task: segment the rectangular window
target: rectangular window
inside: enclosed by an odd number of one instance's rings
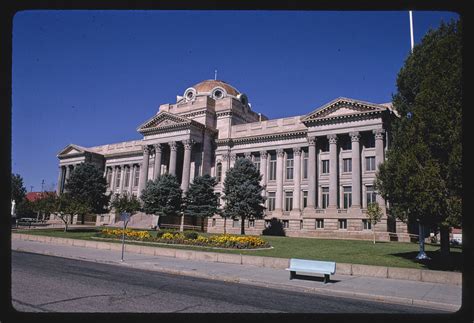
[[[125,187],[129,187],[130,181],[130,167],[126,167],[125,170],[125,177],[124,181],[125,179],[124,185]]]
[[[264,223],[265,228],[269,228],[270,226],[270,222],[271,224],[270,220],[265,220]]]
[[[372,157],[367,157],[365,158],[366,162],[366,171],[375,171],[375,156],[370,156]]]
[[[249,219],[248,222],[248,227],[255,227],[255,220],[253,219]]]
[[[269,168],[269,175],[268,180],[276,180],[276,170],[277,166],[276,155],[270,155]]]
[[[303,208],[306,208],[307,207],[308,195],[308,191],[303,191]]]
[[[322,160],[322,174],[329,174],[329,160]]]
[[[284,220],[282,221],[283,223],[283,228],[289,228],[289,220]]]
[[[300,230],[303,229],[303,220],[300,220]]]
[[[363,219],[365,220],[362,220],[363,224],[363,229],[366,230],[371,230],[371,224],[367,219]]]
[[[322,208],[325,209],[328,207],[329,203],[329,188],[327,187],[322,187]]]
[[[371,186],[366,186],[366,195],[367,205],[369,205],[371,203],[375,203],[376,201],[376,193],[374,189],[374,186],[370,185]]]
[[[134,183],[133,182],[134,186],[133,184],[134,187],[138,187],[139,182],[140,166],[137,166],[135,170]]]
[[[352,187],[350,186],[345,186],[344,188],[343,186],[344,198],[344,209],[348,209],[352,204]]]
[[[293,179],[294,161],[293,156],[289,154],[288,153],[288,157],[286,161],[286,178],[287,180],[291,180]],[[291,160],[290,158],[291,156]]]
[[[339,229],[347,229],[347,220],[345,219],[340,219],[338,220],[339,224]]]
[[[234,227],[239,227],[240,221],[238,219],[234,219],[232,225]]]
[[[343,150],[351,150],[352,148],[352,144],[350,138],[346,138],[343,140],[341,140],[341,146]]]
[[[275,199],[276,193],[274,192],[268,192],[268,196],[267,200],[268,204],[268,208],[267,206],[268,211],[272,211],[275,210]]]
[[[121,173],[122,172],[121,168],[117,168],[116,172],[116,176],[115,187],[118,188],[120,187]]]
[[[302,170],[303,172],[302,177],[303,179],[307,179],[308,177],[308,163],[309,157],[307,152],[303,152],[303,166]]]
[[[293,192],[291,191],[286,191],[285,194],[285,211],[290,211],[292,210],[293,198]]]
[[[324,219],[316,219],[316,229],[324,229]]]
[[[260,167],[260,156],[255,156],[254,159],[254,164],[258,171],[259,170],[261,174]]]
[[[348,158],[347,159],[343,159],[343,172],[351,172],[352,170],[352,159]]]
[[[216,219],[212,219],[212,227],[215,227],[216,225]]]
[[[371,135],[367,137],[365,141],[365,148],[374,148],[375,146],[375,136],[373,135]]]

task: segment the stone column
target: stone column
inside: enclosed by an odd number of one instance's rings
[[[183,193],[187,192],[187,191],[189,187],[190,178],[191,156],[193,141],[191,140],[185,140],[187,141],[183,141],[184,149],[183,171],[182,175],[181,188],[183,191]]]
[[[375,136],[375,150],[376,154],[375,158],[376,170],[377,172],[379,170],[379,166],[384,160],[384,142],[383,142],[385,130],[383,129],[374,129],[373,132]],[[385,203],[384,199],[379,195],[381,194],[377,194],[376,197],[376,201],[378,202],[379,206],[383,208],[385,207]]]
[[[229,161],[230,157],[228,153],[224,153],[222,156],[222,181],[221,179],[222,187],[224,182],[226,175],[226,173],[229,168]]]
[[[263,151],[260,151],[260,171],[262,175],[261,184],[264,189],[262,191],[262,196],[266,196],[266,192],[267,174],[267,160],[268,155],[266,151],[265,150],[261,150]]]
[[[275,212],[277,213],[282,212],[283,198],[283,172],[284,166],[283,168],[284,154],[285,154],[283,149],[277,149],[277,154],[276,175],[276,185],[277,183],[275,202]]]
[[[125,171],[125,165],[122,165],[120,166],[121,170],[120,186],[119,193],[122,194],[123,194],[124,189]]]
[[[315,207],[316,203],[316,163],[317,165],[316,158],[316,137],[308,137],[308,145],[309,143],[308,150],[308,190],[307,209],[310,213]]]
[[[294,149],[293,147],[294,165],[294,179],[293,208],[292,212],[296,215],[300,215],[300,211],[301,177],[301,154],[302,152],[300,147],[295,147]]]
[[[146,187],[146,183],[148,179],[149,159],[149,147],[144,145],[143,150],[143,160],[140,168],[139,183],[138,192],[137,196],[141,196],[142,190]]]
[[[337,208],[337,203],[338,197],[337,190],[338,192],[337,185],[338,170],[337,165],[337,135],[332,134],[327,136],[329,140],[330,162],[329,168],[330,173],[329,194],[329,203],[328,208]]]
[[[205,131],[204,129],[202,148],[202,155],[201,170],[200,175],[202,175],[211,174],[212,158],[213,153],[212,150],[212,136],[211,132],[207,129]]]
[[[63,191],[66,191],[65,185],[66,187],[68,180],[70,176],[71,169],[70,165],[66,165],[65,172],[65,177]]]
[[[115,186],[116,167],[117,166],[112,166],[111,169],[112,172],[111,179],[109,187],[111,192],[113,193]]]
[[[130,169],[130,173],[129,184],[128,191],[130,198],[132,195],[133,187],[133,183],[135,172],[135,166],[134,164],[132,165],[129,164],[128,167]]]
[[[360,146],[359,142],[360,136],[359,131],[350,133],[352,144],[352,204],[352,208],[359,209],[361,208],[361,163],[360,150]]]
[[[154,175],[153,177],[155,181],[161,174],[160,175],[161,169],[161,165],[162,151],[161,144],[155,144],[154,147],[155,154],[154,169]]]
[[[177,151],[177,145],[175,141],[169,143],[170,149],[170,153],[169,170],[169,174],[176,175],[176,169]]]
[[[57,195],[60,195],[62,193],[63,187],[63,180],[65,171],[63,166],[59,166],[59,173],[57,185],[57,189],[56,191]]]

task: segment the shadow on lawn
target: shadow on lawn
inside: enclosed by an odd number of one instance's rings
[[[423,269],[435,270],[450,271],[462,271],[462,252],[455,252],[451,251],[449,257],[442,257],[439,250],[435,251],[425,251],[430,260],[417,260],[416,257],[418,255],[418,251],[398,253],[391,254],[391,255],[409,260],[415,262],[422,264]]]

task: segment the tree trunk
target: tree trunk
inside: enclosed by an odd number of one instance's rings
[[[246,218],[242,217],[241,222],[241,235],[245,235],[245,219]]]
[[[226,234],[226,219],[228,218],[224,217],[224,234]]]
[[[373,244],[377,243],[376,242],[375,237],[375,225],[372,226],[373,236]]]
[[[81,224],[84,225],[85,220],[85,216],[83,213],[81,216]]]
[[[204,232],[204,223],[205,219],[208,219],[205,217],[201,217],[201,232]]]
[[[180,228],[180,232],[183,232],[184,228],[184,213],[182,213],[181,217]]]
[[[441,252],[441,256],[445,257],[449,256],[450,252],[449,233],[449,227],[447,226],[440,226],[440,242],[441,246],[440,248]]]

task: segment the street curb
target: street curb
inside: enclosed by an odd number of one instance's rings
[[[121,266],[155,272],[160,272],[174,275],[178,275],[201,278],[248,285],[290,291],[312,293],[322,295],[360,299],[375,301],[386,303],[413,306],[450,311],[459,311],[460,305],[449,304],[394,296],[378,295],[329,289],[314,287],[297,286],[279,283],[274,283],[264,282],[232,276],[225,276],[212,274],[210,275],[188,270],[181,270],[171,269],[155,265],[152,267],[148,267],[125,262],[103,260],[78,257],[73,257],[69,255],[45,251],[32,251],[21,248],[15,248],[14,250],[65,258],[111,265]]]
[[[205,251],[201,251],[137,245],[129,243],[125,245],[125,251],[133,253],[172,257],[176,258],[215,262],[238,264],[246,264],[261,267],[266,267],[284,269],[289,267],[289,259],[285,258],[265,257],[248,255],[221,253],[216,253]],[[455,285],[462,286],[462,273],[456,272],[449,272],[419,269],[364,265],[358,264],[336,263],[336,273],[346,275],[408,280],[435,283]],[[12,233],[12,239],[16,239],[46,243],[59,244],[65,244],[90,248],[113,250],[120,250],[120,244],[112,242],[99,241],[83,242],[88,240],[84,240],[65,238],[53,238],[46,236],[24,234]],[[154,253],[149,252],[151,248],[154,248]]]

